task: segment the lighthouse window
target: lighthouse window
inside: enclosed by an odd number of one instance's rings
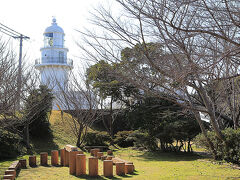
[[[44,36],[44,47],[49,47],[53,46],[53,33],[45,33]]]
[[[60,51],[59,54],[59,61],[60,63],[64,63],[64,52]]]
[[[45,36],[48,37],[53,37],[53,33],[46,33]]]

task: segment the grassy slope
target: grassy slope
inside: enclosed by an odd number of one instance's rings
[[[137,170],[134,175],[127,175],[123,177],[117,176],[115,175],[113,179],[148,179],[152,180],[159,179],[240,179],[240,170],[234,169],[225,164],[221,165],[195,155],[178,154],[178,155],[170,153],[152,153],[127,149],[121,149],[113,153],[118,157],[127,160],[133,161]],[[66,122],[62,122],[61,117],[59,112],[53,110],[50,120],[54,138],[46,142],[38,141],[35,142],[35,153],[38,154],[40,152],[47,151],[49,152],[54,149],[59,149],[68,144],[73,144],[74,146],[75,139],[70,128],[66,124]],[[65,179],[94,179],[87,176],[80,178],[69,175],[69,168],[65,167],[43,167],[39,166],[35,168],[22,169],[17,179],[31,179],[35,180],[40,179],[40,180],[49,179],[53,180],[56,179],[60,180]],[[0,162],[0,171],[8,167],[13,160]],[[102,176],[102,162],[99,160],[99,175],[98,179],[107,179]],[[64,114],[64,118],[69,118],[67,114]],[[37,156],[37,160],[39,163],[39,155]],[[28,156],[24,156],[23,158],[28,158]],[[115,172],[115,166],[114,168],[114,174]],[[49,161],[50,163],[50,156]]]
[[[34,152],[35,154],[39,154],[41,152],[46,152],[51,153],[51,150],[64,148],[63,147],[67,144],[71,144],[74,145],[74,144],[76,141],[76,139],[71,129],[68,125],[66,119],[70,119],[70,115],[64,112],[63,119],[62,121],[61,114],[59,111],[52,111],[51,114],[50,119],[49,119],[52,132],[52,137],[48,137],[47,139],[35,139],[34,138],[32,146],[33,145]]]
[[[73,132],[69,126],[67,121],[65,120],[70,118],[70,115],[65,113],[64,112],[63,119],[62,121],[61,114],[59,111],[52,111],[50,118],[51,127],[53,131],[54,139],[54,143],[58,145],[60,147],[58,148],[63,148],[66,144],[70,144],[74,145],[75,141],[76,143],[76,138],[73,133]]]

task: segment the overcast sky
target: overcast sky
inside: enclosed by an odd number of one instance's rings
[[[46,27],[51,26],[52,16],[55,16],[59,26],[62,27],[65,33],[65,46],[69,48],[68,57],[74,59],[74,61],[79,61],[74,56],[79,56],[78,49],[74,40],[77,38],[78,34],[74,29],[81,29],[84,27],[88,28],[88,20],[87,20],[90,16],[89,11],[103,2],[106,4],[107,0],[2,0],[0,6],[0,23],[1,23],[17,31],[18,32],[30,37],[30,40],[24,42],[24,51],[27,55],[28,63],[33,64],[35,59],[40,58],[40,47],[43,46],[43,33]],[[15,40],[10,40],[18,54],[19,45],[19,41]],[[0,37],[2,34],[0,31]],[[109,1],[113,2],[112,0]]]

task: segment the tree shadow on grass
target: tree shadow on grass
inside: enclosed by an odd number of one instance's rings
[[[87,175],[82,175],[80,176],[74,176],[78,178],[79,178],[83,179],[82,178],[86,179],[95,180],[96,179],[97,180],[102,179],[106,179],[104,177],[97,175],[99,176],[93,176],[95,177]],[[111,180],[111,177],[110,178]]]
[[[48,154],[51,154],[51,151],[54,150],[58,150],[59,148],[59,147],[54,141],[54,137],[52,132],[52,130],[49,134],[44,137],[41,137],[32,139],[32,148],[33,146],[32,151],[33,149],[32,153],[34,152],[38,154],[42,152],[48,152]]]
[[[132,178],[134,174],[135,175],[139,175],[135,173],[134,173],[130,175],[125,175],[117,177],[115,176],[110,177],[106,177],[100,176],[92,177],[88,175],[76,176],[74,177],[88,179],[93,180],[108,179],[117,180],[121,180],[123,178]]]
[[[131,174],[128,174],[122,175],[118,177],[112,176],[114,177],[107,177],[108,179],[119,180],[117,179],[127,178],[132,178],[136,175],[137,175],[139,174],[135,174],[137,173],[135,172]],[[119,177],[120,177],[121,178],[119,178]]]
[[[135,157],[139,157],[142,158],[143,161],[171,161],[175,162],[180,161],[191,161],[199,159],[205,159],[205,157],[192,153],[188,153],[180,152],[176,153],[172,152],[144,152],[143,154],[135,156]]]
[[[96,179],[97,180],[102,179],[106,179],[100,176],[99,175],[94,177],[87,175],[82,175],[80,176],[75,176],[75,177],[79,178],[83,179],[81,178],[95,180]]]

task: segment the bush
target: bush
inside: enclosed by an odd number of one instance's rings
[[[155,138],[149,135],[148,133],[139,131],[140,130],[137,130],[135,131],[129,135],[127,139],[125,140],[128,141],[134,141],[134,146],[138,148],[142,147],[151,151],[154,151],[158,149],[157,143]]]
[[[42,138],[47,137],[51,135],[50,124],[48,119],[48,115],[50,112],[52,108],[53,94],[52,94],[50,89],[47,88],[47,86],[40,85],[38,89],[35,89],[30,92],[30,94],[27,99],[25,105],[25,114],[24,118],[28,120],[30,122],[29,126],[30,136],[33,138]]]
[[[85,145],[88,146],[104,146],[108,144],[111,138],[108,134],[107,132],[93,131],[91,131],[87,133],[85,139]]]
[[[225,137],[225,142],[222,141],[217,138],[214,132],[208,132],[208,136],[213,143],[216,151],[217,153],[217,159],[224,160],[238,164],[240,164],[240,128],[236,130],[235,130],[231,128],[228,128],[222,131]],[[199,134],[194,140],[194,141],[196,144],[197,145],[206,148],[209,152],[210,150],[210,149],[203,135],[201,134]]]
[[[123,148],[128,147],[135,145],[133,144],[134,140],[130,140],[126,141],[127,137],[134,131],[120,131],[115,135],[114,144],[120,145],[118,146],[123,147],[125,147]]]
[[[171,101],[158,98],[154,97],[145,97],[139,102],[133,105],[129,110],[127,114],[128,119],[133,129],[138,129],[149,134],[140,138],[144,140],[147,138],[145,145],[152,150],[155,149],[160,149],[163,151],[179,151],[183,150],[186,151],[191,152],[191,146],[190,142],[201,130],[194,116],[190,113],[183,112],[182,108]],[[188,144],[188,148],[185,150],[181,143],[176,146],[172,145],[174,141],[182,142],[186,142]],[[166,96],[168,98],[172,97]],[[159,147],[155,147],[159,145]]]
[[[23,144],[22,139],[21,137],[8,131],[4,130],[0,128],[0,159],[10,158],[17,157],[17,156],[25,151]]]

